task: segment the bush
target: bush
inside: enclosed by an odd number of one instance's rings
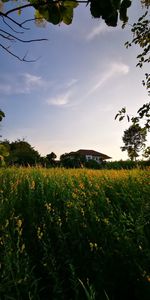
[[[127,161],[119,160],[121,161],[106,162],[105,165],[102,165],[101,168],[108,169],[118,170],[125,169],[129,170],[131,169],[138,168],[143,169],[150,166],[150,160],[144,161],[137,161],[125,160]]]

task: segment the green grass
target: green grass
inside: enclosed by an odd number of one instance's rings
[[[0,299],[6,299],[25,300],[29,299],[42,300],[56,299],[75,300],[79,299],[116,300],[134,299],[141,300],[150,300],[150,170],[115,171],[111,170],[100,171],[86,170],[45,169],[39,168],[9,168],[0,170],[1,182],[0,225],[1,230],[0,245],[1,249],[0,292]]]

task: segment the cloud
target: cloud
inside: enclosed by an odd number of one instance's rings
[[[46,103],[49,105],[58,106],[63,107],[61,106],[73,107],[74,105],[73,101],[73,97],[76,92],[76,88],[75,86],[78,81],[77,79],[73,78],[71,78],[64,82],[55,82],[55,84],[53,86],[53,90],[51,91],[54,96],[51,96],[47,98]]]
[[[23,74],[24,80],[25,88],[30,91],[32,88],[45,86],[45,82],[46,83],[42,78],[41,76],[36,76],[28,73],[24,73],[26,74]]]
[[[33,90],[41,88],[46,88],[50,86],[50,82],[43,80],[41,76],[37,76],[29,73],[22,73],[24,74],[20,74],[17,76],[10,76],[10,75],[6,77],[0,78],[1,83],[0,86],[0,93],[4,94],[5,95],[27,94],[31,93]]]
[[[72,78],[74,79],[72,79],[69,81],[67,81],[69,82],[65,85],[69,88],[75,85],[78,81],[79,80]]]
[[[46,100],[48,101],[46,101],[48,105],[59,106],[66,106],[68,103],[69,105],[71,93],[70,92],[66,92],[66,93],[58,95],[55,97],[53,97]]]
[[[66,80],[66,78],[62,80],[59,80],[55,81],[54,86],[53,84],[53,88],[58,92],[58,90],[61,91],[65,89],[71,88],[75,88],[74,87],[78,81],[78,79],[72,78],[70,80],[70,78]]]
[[[86,40],[90,41],[97,37],[97,36],[104,35],[106,33],[113,32],[111,31],[117,30],[111,27],[109,27],[104,23],[100,23],[100,24],[92,29],[86,37]]]
[[[108,70],[101,75],[99,80],[96,83],[89,91],[86,96],[87,97],[93,93],[97,90],[107,82],[114,77],[118,75],[125,75],[129,73],[129,66],[125,64],[121,63],[113,63]]]

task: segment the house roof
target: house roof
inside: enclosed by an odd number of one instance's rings
[[[81,149],[73,153],[79,153],[81,155],[86,155],[99,156],[103,159],[108,159],[112,158],[102,153],[92,150],[89,150]]]

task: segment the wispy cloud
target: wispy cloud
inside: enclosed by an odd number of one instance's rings
[[[48,98],[46,102],[47,102],[48,105],[59,106],[66,106],[68,103],[69,105],[71,93],[69,92],[65,92],[67,93],[63,93],[58,95],[54,97]]]
[[[23,80],[25,84],[26,89],[29,91],[34,88],[39,87],[45,86],[46,84],[47,83],[43,80],[41,76],[38,76],[27,73],[26,73],[24,74],[23,75]]]
[[[28,73],[22,73],[24,74],[20,74],[17,76],[8,76],[1,79],[0,89],[0,93],[7,95],[22,94],[27,94],[31,92],[36,89],[43,88],[48,88],[46,87],[50,86],[50,82],[48,82],[45,80],[40,76],[35,75]]]
[[[72,78],[66,79],[66,78],[62,80],[56,80],[53,86],[54,90],[56,90],[58,93],[58,89],[61,93],[62,90],[70,88],[74,88],[76,84],[78,81],[78,79]]]
[[[49,105],[57,106],[61,107],[65,106],[70,107],[74,106],[73,99],[75,94],[76,88],[76,84],[78,81],[77,79],[73,78],[69,79],[64,81],[66,82],[61,82],[59,81],[54,83],[53,90],[51,91],[54,96],[47,97],[46,103]]]
[[[69,80],[66,85],[68,88],[69,88],[75,85],[78,81],[79,80],[72,78],[74,79]]]
[[[107,33],[112,32],[115,30],[117,30],[112,27],[108,27],[105,23],[100,23],[99,25],[95,27],[90,31],[86,37],[86,40],[90,41],[92,40],[98,36],[103,35]]]
[[[86,96],[87,97],[98,90],[98,89],[109,81],[109,80],[118,75],[125,75],[129,73],[129,66],[125,64],[121,63],[113,63],[109,68],[109,69],[102,74],[101,75],[99,79],[96,83],[89,91]]]

